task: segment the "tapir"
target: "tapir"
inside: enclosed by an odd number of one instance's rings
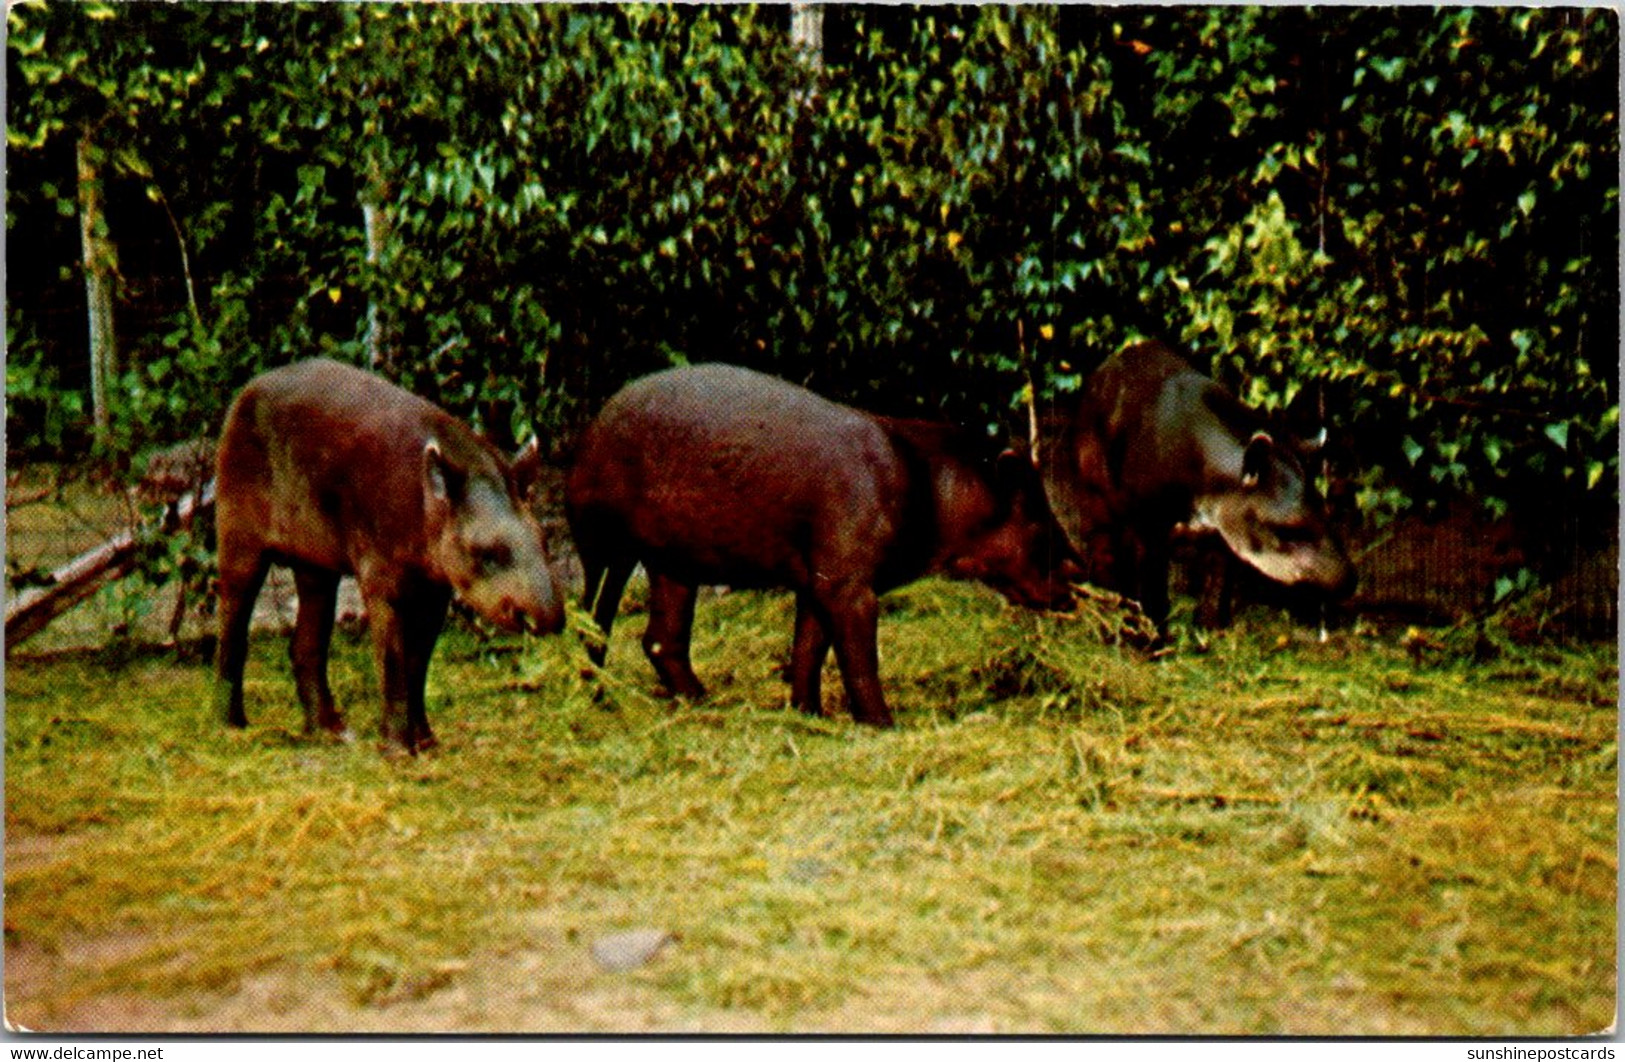
[[[368,614],[384,701],[381,728],[384,746],[415,752],[435,744],[423,702],[427,668],[452,596],[503,629],[554,633],[564,626],[563,602],[555,589],[538,525],[521,500],[527,485],[506,458],[458,418],[378,376],[334,361],[314,358],[271,370],[253,379],[234,400],[215,456],[220,599],[217,702],[228,725],[246,726],[242,686],[252,607],[272,563],[293,569],[299,607],[290,651],[306,730],[348,734],[327,682],[327,662],[340,577],[355,576]],[[540,467],[529,449],[520,467]]]
[[[1323,504],[1306,470],[1299,443],[1271,430],[1260,416],[1161,342],[1147,341],[1130,346],[1111,356],[1088,378],[1045,463],[1045,485],[1052,510],[1095,582],[1139,602],[1149,618],[1164,630],[1169,610],[1168,574],[1170,541],[1176,527],[1217,533],[1234,555],[1276,583],[1316,589],[1335,599],[1348,596],[1356,582],[1355,570],[1325,516]]]
[[[791,589],[798,603],[789,673],[793,705],[814,715],[821,711],[820,672],[832,644],[854,719],[880,727],[893,723],[877,671],[878,595],[932,572],[981,581],[1021,606],[1062,608],[1072,597],[1061,562],[1069,555],[1048,511],[1037,471],[1025,453],[991,453],[983,441],[953,426],[883,417],[833,402],[791,383],[739,367],[713,363],[674,368],[636,380],[613,397],[582,435],[566,486],[567,515],[586,576],[586,605],[607,639],[589,651],[599,665],[627,578],[640,562],[650,578],[649,616],[642,647],[667,691],[696,698],[705,692],[690,663],[690,635],[699,585]]]

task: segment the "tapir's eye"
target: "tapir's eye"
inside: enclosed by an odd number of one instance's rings
[[[504,541],[472,547],[470,551],[476,566],[481,572],[487,573],[511,567],[513,560],[512,548]]]
[[[1316,536],[1312,529],[1296,525],[1283,525],[1274,525],[1273,530],[1279,541],[1285,546],[1303,545],[1312,542]]]

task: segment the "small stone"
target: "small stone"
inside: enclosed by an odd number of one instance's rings
[[[824,860],[810,857],[799,858],[791,862],[785,873],[786,877],[793,882],[800,884],[813,884],[830,876],[833,872],[834,868]]]
[[[652,960],[669,943],[676,939],[675,935],[665,929],[641,928],[611,934],[597,938],[590,946],[592,956],[599,966],[610,972],[623,972],[635,969]]]

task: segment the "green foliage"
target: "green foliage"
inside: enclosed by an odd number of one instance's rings
[[[1310,430],[1331,421],[1342,471],[1376,509],[1466,490],[1498,512],[1534,495],[1607,511],[1617,493],[1617,17],[1611,9],[1099,8],[829,8],[822,69],[795,58],[782,8],[519,5],[18,5],[9,10],[11,233],[72,247],[75,197],[64,150],[88,136],[118,190],[109,224],[124,256],[123,362],[122,437],[129,448],[215,423],[229,390],[262,365],[318,352],[363,361],[374,338],[400,378],[504,438],[534,430],[563,437],[626,379],[675,361],[721,358],[755,364],[853,402],[1011,428],[1025,396],[1062,397],[1105,355],[1136,335],[1175,338],[1247,400]],[[66,322],[12,298],[6,326],[21,365],[9,404],[24,449],[61,447],[74,408],[41,409],[41,393],[78,393],[78,352]],[[133,229],[144,216],[147,275],[137,275]],[[51,283],[67,289],[78,274],[70,252]],[[195,302],[180,291],[183,249],[195,282]],[[379,218],[369,253],[362,204]]]
[[[29,426],[30,437],[27,441],[35,449],[61,450],[87,420],[86,400],[82,389],[64,384],[58,368],[44,359],[39,342],[18,342],[16,338],[8,336],[6,364],[6,395],[9,426],[21,421]]]

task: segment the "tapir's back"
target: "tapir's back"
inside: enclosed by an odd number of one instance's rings
[[[307,461],[303,468],[341,466],[354,461],[366,461],[368,471],[377,471],[378,465],[413,461],[429,435],[453,419],[429,402],[371,373],[327,359],[310,359],[270,370],[251,381],[239,396],[227,418],[223,446],[282,449]]]
[[[422,454],[431,436],[460,465],[502,479],[502,468],[470,431],[436,406],[370,373],[327,359],[310,359],[268,371],[247,384],[229,412],[217,456],[217,518],[230,533],[259,537],[271,551],[331,568],[350,571],[360,538],[371,552],[421,551],[423,530]]]
[[[904,492],[904,468],[876,419],[783,381],[735,366],[708,364],[667,370],[633,382],[611,399],[581,438],[567,488],[567,502],[577,535],[623,534],[703,581],[803,583],[813,546],[884,550],[880,537],[894,535]]]

